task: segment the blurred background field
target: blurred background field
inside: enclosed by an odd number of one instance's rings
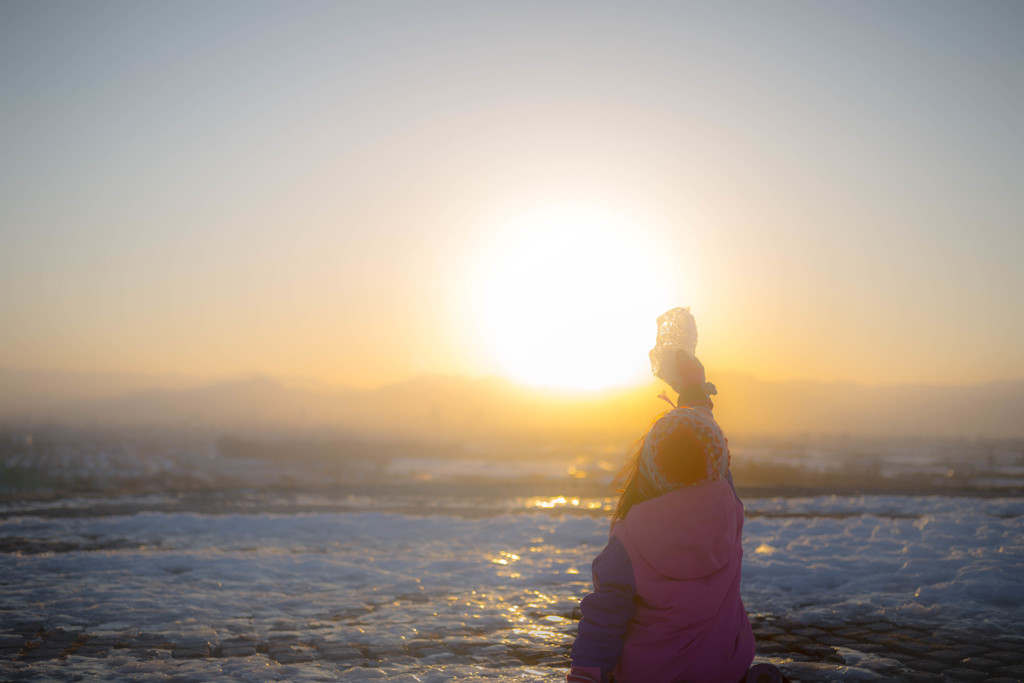
[[[627,445],[519,441],[429,442],[364,438],[259,437],[230,435],[210,436],[39,426],[30,430],[8,427],[0,433],[0,496],[6,499],[87,494],[190,492],[244,489],[283,492],[406,494],[417,491],[432,495],[486,497],[497,491],[524,496],[612,496],[614,478],[625,462]],[[911,494],[1014,495],[1024,494],[1024,439],[873,438],[842,436],[745,438],[730,441],[734,479],[741,493],[763,495],[851,494],[869,492],[895,492]]]

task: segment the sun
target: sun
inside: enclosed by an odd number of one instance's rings
[[[658,251],[647,233],[622,215],[572,206],[531,213],[512,222],[491,245],[480,284],[477,319],[487,346],[506,377],[526,385],[591,390],[639,383],[651,377],[647,351],[654,343],[657,316],[673,303],[673,288],[662,264],[663,252]]]

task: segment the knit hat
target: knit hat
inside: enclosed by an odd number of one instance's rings
[[[691,486],[724,478],[730,463],[730,455],[726,438],[709,409],[702,406],[682,406],[663,415],[652,427],[644,439],[639,463],[640,491],[644,498],[651,498],[685,486]]]

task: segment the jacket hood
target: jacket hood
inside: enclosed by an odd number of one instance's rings
[[[742,536],[743,507],[727,480],[718,480],[699,485],[679,489],[634,505],[620,524],[641,557],[661,574],[678,579],[692,579],[707,576],[721,569],[734,557]]]

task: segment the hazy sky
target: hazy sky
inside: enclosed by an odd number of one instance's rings
[[[643,324],[630,361],[606,351],[608,366],[644,369],[657,313],[673,305],[691,305],[701,330],[699,353],[706,365],[776,379],[957,383],[1024,378],[1024,4],[1017,2],[794,2],[708,3],[494,2],[3,2],[0,11],[0,367],[226,375],[259,372],[371,386],[425,372],[508,374],[510,347],[568,355]],[[546,251],[544,232],[565,207],[607,225],[576,241],[597,251]],[[636,239],[629,248],[614,245],[613,233]],[[509,324],[494,331],[496,310]],[[509,331],[533,327],[529,340]],[[564,308],[566,326],[551,321]]]

